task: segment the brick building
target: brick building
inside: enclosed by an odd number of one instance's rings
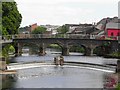
[[[35,24],[33,24],[29,26],[30,28],[29,27],[29,32],[31,32],[37,28],[38,26],[36,22]]]

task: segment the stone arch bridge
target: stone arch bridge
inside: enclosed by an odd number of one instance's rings
[[[39,37],[37,38],[31,38],[27,37],[29,38],[17,38],[13,39],[13,42],[16,43],[16,47],[15,45],[16,50],[16,54],[19,55],[21,54],[23,46],[26,44],[32,45],[30,44],[32,44],[36,45],[39,49],[39,55],[45,55],[45,49],[46,49],[48,45],[53,44],[58,44],[62,49],[62,55],[66,56],[69,55],[69,50],[72,45],[80,45],[84,47],[85,49],[85,55],[91,55],[93,54],[93,50],[97,47],[106,43],[109,43],[111,46],[111,50],[109,51],[114,52],[118,50],[119,43],[118,45],[118,40],[102,40],[98,39],[82,38],[83,39],[79,38],[53,38],[55,37],[48,38],[44,37],[44,38]]]

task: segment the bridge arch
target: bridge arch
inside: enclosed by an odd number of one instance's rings
[[[29,50],[29,54],[31,55],[34,54],[38,54],[39,52],[39,45],[32,42],[30,43],[25,43],[23,44],[23,48],[22,49],[24,54],[24,49],[26,46]]]
[[[95,49],[96,45],[90,45],[86,42],[80,43],[82,42],[72,42],[68,44],[68,45],[71,50],[72,45],[73,46],[81,47],[83,50],[83,55],[84,55],[88,56],[93,54],[93,50]]]
[[[61,53],[62,55],[62,45],[61,44],[56,42],[57,43],[54,42],[52,43],[46,44],[45,48],[49,48],[56,49],[59,53],[60,51],[59,55]],[[51,51],[51,53],[52,53],[52,52]]]
[[[79,55],[84,55],[85,49],[86,47],[78,43],[74,44],[76,43],[72,43],[68,45],[69,47],[69,52],[74,52],[79,53]],[[84,54],[82,54],[82,53],[83,53]]]
[[[26,46],[29,50],[30,51],[29,54],[34,54],[32,53],[33,51],[33,47],[35,51],[35,47],[36,49],[36,50],[40,49],[39,48],[38,44],[32,43],[34,42],[31,42],[27,43],[18,43],[15,47],[15,52],[16,50],[15,54],[16,52],[16,56],[20,56],[21,55],[25,52],[27,52],[23,50]],[[35,52],[37,53],[38,51]]]

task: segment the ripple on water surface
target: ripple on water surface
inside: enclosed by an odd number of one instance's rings
[[[45,67],[35,68],[30,69],[18,70],[18,79],[16,83],[16,87],[21,88],[19,87],[30,88],[44,88],[42,87],[47,88],[102,88],[104,84],[104,80],[106,76],[110,74],[111,73],[109,73],[98,71],[91,70],[80,68],[64,67],[60,67],[53,66],[49,67]]]

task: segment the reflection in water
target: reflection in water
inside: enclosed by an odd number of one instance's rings
[[[107,78],[112,74],[110,73],[104,72],[92,70],[85,69],[81,68],[65,67],[64,66],[62,67],[51,66],[47,66],[43,67],[35,68],[20,70],[18,70],[17,76],[17,80],[15,81],[11,81],[10,79],[6,79],[9,80],[8,83],[10,82],[12,84],[4,87],[8,87],[9,86],[15,88],[103,88],[106,84],[107,80],[105,79]],[[54,57],[60,55],[59,52],[57,52],[53,50],[49,50],[45,56],[41,56],[33,55],[28,56],[27,54],[23,54],[23,56],[17,57],[13,59],[12,58],[12,62],[24,63],[25,62],[42,62],[40,61],[49,62],[53,62]],[[116,64],[117,59],[107,59],[100,57],[95,57],[97,56],[92,57],[84,56],[79,56],[78,53],[70,53],[73,55],[69,56],[64,56],[64,60],[67,61],[85,62],[101,64]],[[6,82],[2,83],[5,84],[6,84]],[[78,54],[77,55],[77,56],[74,55]]]
[[[2,76],[2,88],[9,88],[14,87],[14,83],[15,83],[17,79],[16,80],[16,75],[0,75],[1,78]]]

